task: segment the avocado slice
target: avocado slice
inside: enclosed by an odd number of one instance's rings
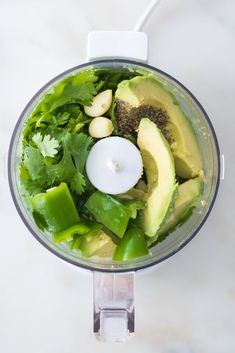
[[[125,80],[120,83],[115,94],[117,106],[119,102],[126,102],[126,103],[130,112],[130,106],[134,109],[143,105],[157,108],[161,110],[161,114],[165,114],[166,118],[165,120],[166,125],[162,131],[165,136],[170,135],[167,139],[170,144],[171,149],[173,153],[175,164],[176,174],[183,178],[188,179],[198,176],[202,168],[201,156],[195,133],[189,121],[180,107],[174,96],[159,82],[152,75],[139,76],[129,80]],[[158,119],[156,115],[156,123],[159,128],[162,128],[158,123]],[[144,115],[141,117],[148,117],[148,115]]]
[[[133,200],[133,199],[136,200],[145,201],[147,193],[141,189],[137,188],[131,188],[131,189],[127,191],[127,192],[123,194],[119,194],[118,196],[120,199]]]
[[[75,237],[71,245],[71,249],[79,250],[84,257],[98,256],[102,257],[106,256],[107,257],[112,257],[114,251],[116,247],[116,246],[110,237],[102,230],[95,230],[94,228],[94,230],[87,233],[86,234]]]
[[[111,238],[106,242],[108,243],[105,244],[99,249],[93,253],[93,256],[96,256],[102,258],[112,258],[112,257],[114,253],[116,248],[116,244],[113,242]]]
[[[157,241],[164,240],[167,234],[172,231],[187,217],[188,213],[192,211],[195,206],[202,191],[203,187],[203,177],[198,177],[194,179],[190,179],[183,183],[178,186],[178,191],[176,200],[174,208],[172,212],[166,220],[160,229],[157,235],[149,240],[148,245],[155,243]]]
[[[168,218],[159,231],[159,235],[169,232],[172,229],[184,218],[186,214],[190,209],[194,207],[202,190],[203,185],[203,181],[201,177],[198,177],[194,179],[190,179],[183,183],[179,185],[177,197],[175,202],[175,206],[173,211]]]
[[[147,118],[143,118],[140,122],[137,140],[137,143],[141,152],[147,177],[148,196],[146,202],[146,206],[143,212],[143,225],[145,234],[150,237],[154,237],[159,229],[171,206],[172,200],[174,196],[177,185],[175,182],[175,170],[173,156],[166,140],[155,124]]]

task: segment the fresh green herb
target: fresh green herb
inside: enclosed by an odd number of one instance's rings
[[[40,132],[39,132],[33,136],[32,139],[35,144],[38,148],[43,156],[44,157],[48,156],[49,157],[54,157],[57,153],[58,152],[57,149],[59,146],[59,144],[57,140],[49,135],[45,135],[43,138]]]
[[[70,117],[70,113],[68,112],[59,112],[56,116],[56,124],[54,125],[61,126],[65,125],[68,121]]]
[[[79,195],[83,193],[85,188],[86,182],[84,175],[84,165],[90,148],[92,144],[92,138],[82,133],[78,134],[71,134],[67,133],[63,140],[63,156],[60,162],[55,165],[48,166],[48,175],[51,180],[56,183],[63,181],[67,181],[71,188],[75,193]]]
[[[61,81],[50,93],[46,94],[33,112],[30,118],[27,120],[23,134],[24,139],[23,144],[27,145],[32,143],[32,138],[39,133],[40,133],[43,139],[45,135],[49,135],[53,138],[58,139],[52,132],[56,131],[58,136],[58,130],[62,129],[63,132],[78,132],[86,124],[91,120],[83,112],[83,106],[91,104],[93,97],[97,92],[95,85],[98,78],[94,70],[86,70],[88,71],[81,72],[71,76]]]
[[[94,72],[98,78],[97,82],[98,82],[97,86],[96,87],[97,91],[102,90],[112,89],[113,93],[116,90],[118,85],[121,81],[130,79],[137,76],[142,75],[134,70],[132,71],[128,69],[122,68],[123,69],[117,68],[118,69],[112,68],[101,68],[103,69],[98,69]]]
[[[88,151],[93,142],[92,138],[82,133],[78,134],[80,135],[74,134],[66,134],[64,141],[68,149],[74,160],[76,168],[82,173],[84,172],[84,168],[88,153]]]
[[[46,185],[45,186],[46,189],[47,184],[46,182],[48,178],[47,177],[46,165],[44,161],[44,159],[39,149],[31,146],[25,148],[23,162],[21,168],[24,172],[25,173],[27,172],[29,177],[28,182],[30,180],[39,182],[41,185],[45,183],[41,183],[44,179]]]
[[[52,93],[48,93],[37,107],[34,114],[42,113],[47,114],[53,112],[57,109],[67,104],[77,103],[83,105],[87,105],[91,104],[93,97],[97,92],[95,86],[95,82],[97,81],[97,77],[94,70],[87,70],[74,75],[67,78],[60,82],[54,89]]]
[[[43,188],[45,190],[49,187],[57,185],[61,182],[67,182],[75,193],[79,195],[85,191],[86,181],[84,174],[84,165],[91,146],[93,142],[92,138],[82,133],[78,134],[74,134],[66,133],[62,141],[62,148],[63,154],[61,159],[57,164],[48,163],[48,159],[43,157],[43,156],[39,149],[31,146],[25,147],[23,161],[21,165],[21,178],[24,183],[24,186],[30,195],[35,194],[33,188],[28,188],[28,183],[33,182],[37,182],[37,187]]]

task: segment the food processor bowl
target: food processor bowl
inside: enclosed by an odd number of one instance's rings
[[[103,287],[107,285],[118,290],[120,286],[124,288],[123,297],[120,291],[114,299],[118,300],[125,297],[129,307],[127,311],[130,316],[126,318],[128,331],[133,332],[133,318],[130,313],[133,308],[130,294],[133,290],[133,281],[129,279],[133,276],[133,272],[161,263],[172,256],[185,246],[200,230],[207,218],[213,206],[219,186],[220,166],[220,156],[218,144],[214,129],[204,109],[190,91],[174,78],[162,71],[146,64],[133,61],[117,59],[95,61],[80,65],[68,70],[54,78],[38,91],[25,108],[16,124],[9,147],[8,164],[8,175],[11,194],[19,214],[29,231],[40,243],[53,253],[68,263],[88,270],[95,271],[95,288],[99,287],[98,282],[103,283]],[[201,151],[205,181],[203,192],[200,197],[191,217],[182,225],[173,232],[162,242],[151,248],[151,255],[140,257],[132,260],[119,262],[101,258],[84,258],[64,244],[57,244],[53,242],[50,235],[38,229],[29,210],[21,194],[19,175],[19,169],[22,147],[22,134],[25,122],[45,94],[51,91],[56,84],[63,79],[78,72],[93,68],[107,68],[116,69],[125,68],[142,71],[155,75],[158,81],[170,92],[174,95],[190,122],[196,134],[199,145]],[[99,304],[95,310],[96,318],[95,332],[101,330],[100,323],[103,313]],[[110,327],[107,323],[114,313],[113,308],[108,308],[111,312],[105,312],[106,324],[102,326],[103,336],[108,335],[104,328]],[[116,310],[116,324],[120,325],[116,331],[123,329],[122,324],[125,320],[119,320],[122,315]],[[100,298],[100,289],[95,294],[95,298]],[[119,338],[123,335],[117,334]]]

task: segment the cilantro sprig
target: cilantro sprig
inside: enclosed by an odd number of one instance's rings
[[[45,135],[43,138],[40,132],[37,132],[32,138],[33,141],[40,151],[43,156],[44,157],[48,156],[49,157],[54,157],[57,153],[58,152],[57,149],[59,147],[59,143],[58,142],[55,138],[50,136],[51,135]]]
[[[75,134],[66,133],[62,141],[62,157],[58,163],[53,163],[53,160],[48,162],[48,159],[44,157],[39,149],[31,146],[25,147],[24,155],[20,170],[22,182],[24,183],[24,187],[26,191],[30,195],[34,194],[34,189],[28,184],[34,185],[37,191],[40,189],[44,190],[50,187],[57,185],[61,182],[66,182],[77,195],[83,194],[87,183],[86,177],[84,175],[84,167],[86,159],[93,142],[92,138],[83,133]]]

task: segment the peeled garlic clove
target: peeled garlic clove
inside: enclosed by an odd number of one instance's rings
[[[89,135],[95,138],[103,138],[108,136],[111,135],[114,129],[113,124],[111,120],[105,117],[95,117],[91,122],[89,126]]]
[[[112,103],[112,90],[105,90],[94,97],[93,101],[91,106],[84,106],[84,110],[87,115],[91,117],[97,117],[101,116],[108,111]]]

